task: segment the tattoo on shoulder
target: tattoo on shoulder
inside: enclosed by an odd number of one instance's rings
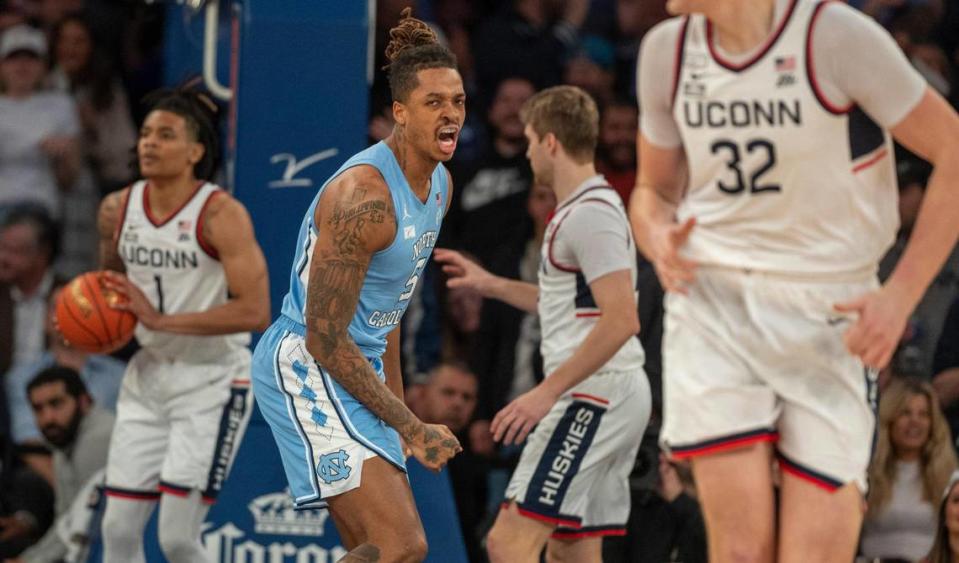
[[[347,202],[337,202],[327,223],[334,239],[334,245],[341,254],[352,255],[359,251],[363,241],[362,237],[364,229],[368,224],[382,224],[392,213],[392,202],[382,199],[366,199],[367,190],[363,188],[356,188]]]

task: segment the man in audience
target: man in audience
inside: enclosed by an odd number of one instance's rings
[[[466,430],[476,406],[478,385],[477,376],[463,363],[453,361],[440,364],[431,371],[426,382],[415,386],[407,391],[407,400],[413,410],[424,422],[445,425],[456,435],[465,450],[452,459],[448,465],[449,474],[460,519],[460,524],[470,561],[477,562],[485,561],[485,555],[480,547],[480,540],[483,531],[478,529],[484,513],[486,461],[471,451],[466,435]]]
[[[76,496],[91,477],[105,467],[110,439],[114,423],[114,416],[94,404],[78,373],[68,367],[54,366],[39,373],[28,385],[28,394],[37,424],[53,451],[53,466],[55,478],[55,515],[58,520],[66,515]],[[56,522],[38,543],[20,555],[24,561],[40,563],[53,563],[61,560],[67,552],[67,547],[58,533]]]
[[[611,102],[604,107],[601,114],[599,140],[596,163],[598,171],[605,176],[610,185],[616,190],[627,205],[636,181],[637,159],[636,144],[638,124],[638,110],[633,102],[619,98]]]
[[[35,205],[13,207],[0,222],[0,373],[7,382],[12,372],[34,365],[41,359],[46,348],[45,325],[48,313],[49,296],[59,283],[51,269],[58,252],[59,235],[57,225],[46,211]],[[18,449],[19,456],[36,472],[52,481],[49,453],[33,444]],[[0,419],[5,437],[14,441],[10,433],[10,411],[18,405],[8,395],[4,386],[0,386]]]
[[[35,206],[13,207],[0,224],[0,373],[6,372],[12,365],[37,361],[45,349],[44,323],[47,309],[47,299],[55,284],[54,274],[51,267],[57,254],[59,237],[56,223],[43,209]]]
[[[490,129],[490,140],[483,155],[467,163],[451,161],[449,168],[456,185],[456,190],[439,245],[465,250],[486,266],[495,255],[496,249],[506,241],[522,241],[526,236],[529,226],[524,206],[533,174],[525,157],[526,142],[518,112],[525,101],[534,94],[535,90],[531,82],[522,78],[508,78],[499,84],[487,115]]]

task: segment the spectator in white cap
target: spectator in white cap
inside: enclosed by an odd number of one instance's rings
[[[69,96],[61,93],[43,91],[41,87],[46,73],[47,42],[42,32],[27,25],[16,25],[4,31],[0,37],[0,147],[0,216],[4,209],[18,203],[31,202],[43,205],[53,216],[60,216],[61,204],[60,192],[72,186],[80,169],[81,161],[78,141],[79,123],[74,103]]]

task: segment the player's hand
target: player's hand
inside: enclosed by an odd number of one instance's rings
[[[407,444],[412,451],[412,455],[426,467],[434,471],[439,471],[447,464],[449,460],[463,450],[454,434],[445,425],[421,423],[421,427],[415,431]]]
[[[535,426],[548,412],[559,398],[543,385],[541,384],[518,397],[497,413],[491,425],[494,440],[505,445],[522,443]]]
[[[139,322],[145,327],[152,330],[159,329],[160,319],[164,316],[155,309],[141,289],[134,284],[123,274],[111,271],[104,271],[101,278],[105,288],[115,291],[122,297],[111,304],[112,308],[131,312],[137,317]]]
[[[474,290],[485,297],[489,296],[490,287],[496,278],[480,265],[464,256],[460,252],[443,248],[436,248],[433,254],[436,261],[442,264],[443,272],[449,276],[446,287],[453,288],[465,288]]]
[[[866,366],[879,370],[888,364],[897,346],[905,328],[912,307],[904,296],[888,286],[884,286],[877,290],[869,292],[855,299],[833,305],[837,312],[855,314],[859,316],[854,323],[844,334],[843,338],[848,351],[861,359]]]
[[[650,240],[652,247],[652,259],[657,275],[664,290],[683,294],[687,293],[687,285],[694,281],[697,264],[680,256],[680,250],[686,242],[696,223],[695,218],[689,218],[682,224],[670,224],[652,229]]]

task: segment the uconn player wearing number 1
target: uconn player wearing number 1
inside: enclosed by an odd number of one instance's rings
[[[296,246],[290,289],[284,300],[282,313],[258,343],[254,356],[254,389],[261,409],[273,432],[297,507],[327,506],[349,553],[343,561],[421,561],[428,548],[406,475],[403,441],[424,466],[437,470],[462,449],[448,427],[422,423],[405,407],[399,361],[399,323],[435,243],[453,189],[443,161],[451,159],[465,114],[465,91],[452,54],[437,42],[433,31],[406,11],[392,32],[387,51],[395,128],[387,139],[351,157],[323,184],[304,217]]]
[[[159,500],[159,545],[169,561],[194,563],[208,560],[200,540],[201,524],[225,479],[244,432],[251,409],[249,331],[265,329],[270,317],[266,265],[246,210],[239,202],[211,182],[218,150],[215,107],[210,99],[191,90],[159,91],[146,100],[150,110],[140,130],[136,153],[142,180],[103,199],[98,219],[101,267],[115,271],[109,282],[131,299],[128,308],[139,317],[136,332],[141,348],[128,363],[117,405],[117,424],[112,437],[106,471],[107,506],[103,521],[104,560],[111,563],[143,562],[143,528]]]
[[[959,236],[959,117],[916,73],[882,27],[843,3],[812,0],[669,0],[667,9],[682,16],[659,25],[644,38],[639,65],[641,123],[639,184],[631,203],[635,236],[668,292],[664,343],[664,441],[676,457],[691,459],[707,525],[711,561],[849,562],[855,554],[875,421],[875,370],[887,364],[911,312]],[[936,166],[910,242],[895,271],[881,288],[876,280],[877,262],[894,239],[897,221],[892,137]],[[774,500],[771,467],[774,454],[783,473],[778,505]]]

